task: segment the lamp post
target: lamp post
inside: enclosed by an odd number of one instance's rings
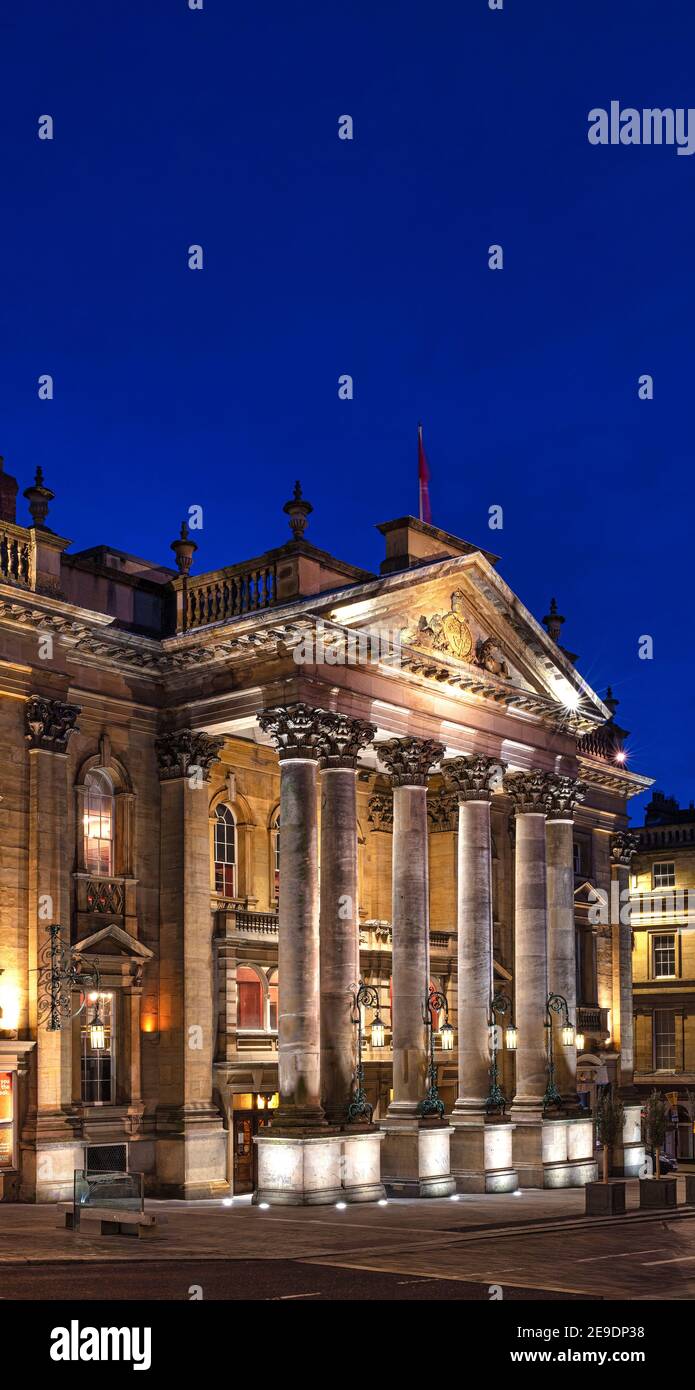
[[[366,1121],[370,1125],[374,1108],[367,1099],[364,1087],[364,1068],[362,1058],[363,1035],[362,1020],[362,1007],[371,1007],[376,1011],[370,1027],[372,1048],[382,1048],[384,1044],[384,1025],[379,1014],[379,998],[377,988],[360,980],[352,988],[352,998],[351,1021],[357,1028],[357,1063],[355,1075],[355,1091],[347,1112],[348,1122]]]
[[[487,1113],[497,1113],[504,1115],[508,1103],[500,1087],[497,1062],[498,1044],[498,1034],[502,1031],[495,1021],[497,1015],[504,1016],[512,1011],[512,1001],[503,991],[499,991],[490,998],[489,1026],[491,1031],[491,1046],[490,1089],[485,1107]],[[505,1029],[505,1042],[508,1051],[517,1051],[518,1031],[511,1018]]]
[[[95,964],[83,962],[77,949],[71,947],[62,940],[60,925],[55,924],[47,927],[48,941],[42,946],[38,976],[43,992],[38,1003],[38,1018],[48,1031],[60,1031],[85,1009],[89,991],[98,994],[100,982],[99,971]],[[77,1010],[73,1010],[72,994],[77,991],[81,994],[81,1002]],[[98,999],[94,1023],[103,1037],[103,1027],[99,1016]]]
[[[551,993],[547,995],[546,1004],[545,1027],[547,1030],[547,1057],[548,1081],[542,1104],[544,1109],[551,1105],[563,1108],[564,1102],[555,1084],[554,1044],[553,1039],[552,1013],[563,1015],[564,1021],[561,1031],[561,1040],[564,1046],[568,1047],[575,1044],[575,1028],[569,1017],[569,1010],[566,998],[558,994]]]
[[[440,1031],[442,1050],[449,1051],[453,1050],[454,1030],[448,1019],[448,1001],[446,995],[430,986],[426,998],[423,1010],[423,1021],[429,1033],[428,1089],[424,1100],[420,1102],[418,1109],[422,1116],[436,1115],[441,1119],[444,1114],[444,1104],[439,1095],[437,1085],[437,1067],[435,1062],[434,1015],[444,1009],[446,1020]]]

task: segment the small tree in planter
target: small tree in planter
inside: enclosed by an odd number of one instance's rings
[[[659,1159],[660,1151],[663,1147],[669,1123],[669,1107],[665,1096],[654,1088],[644,1107],[644,1128],[646,1145],[654,1151],[654,1177],[660,1178],[660,1164]]]
[[[604,1183],[609,1182],[610,1162],[614,1145],[620,1141],[623,1133],[624,1113],[624,1105],[611,1089],[602,1093],[596,1107],[596,1115],[597,1135],[602,1147],[602,1178]]]

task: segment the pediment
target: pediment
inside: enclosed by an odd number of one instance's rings
[[[344,603],[333,604],[330,617],[337,623],[365,628],[371,625],[400,635],[404,667],[440,680],[437,669],[443,665],[462,671],[462,688],[478,684],[501,700],[537,696],[572,715],[578,734],[608,720],[610,712],[561,649],[508,586],[481,551],[395,574],[375,585],[361,586],[359,603],[346,593]]]
[[[111,924],[80,940],[75,947],[80,955],[117,956],[127,957],[135,961],[145,962],[153,958],[153,951],[116,924]]]

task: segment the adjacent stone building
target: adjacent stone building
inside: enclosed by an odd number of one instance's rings
[[[583,1183],[595,1171],[591,1121],[581,1104],[610,1079],[621,1087],[628,1109],[618,1167],[635,1172],[642,1154],[633,1073],[631,938],[615,904],[629,892],[628,800],[651,783],[627,768],[613,708],[588,686],[560,641],[562,620],[554,602],[541,626],[503,580],[491,553],[409,516],[381,525],[386,553],[378,577],[325,553],[303,535],[311,508],[298,487],[286,507],[292,538],[254,559],[196,575],[194,534],[183,525],[171,569],[102,545],[75,554],[47,522],[53,495],[40,476],[25,492],[30,517],[16,521],[17,483],[0,468],[0,1184],[4,1199],[50,1200],[69,1195],[75,1167],[142,1171],[148,1193],[191,1198],[250,1190],[270,1201],[372,1200],[384,1191],[421,1194]],[[360,980],[376,991],[364,1007],[354,998]],[[565,1031],[577,1026],[580,1055]]]
[[[641,1095],[646,1097],[655,1087],[670,1096],[672,1127],[667,1139],[667,1151],[679,1158],[694,1158],[693,1129],[695,1118],[695,900],[695,805],[682,809],[674,799],[656,791],[647,807],[643,826],[635,831],[637,850],[631,866],[632,921],[634,936],[635,1080]]]

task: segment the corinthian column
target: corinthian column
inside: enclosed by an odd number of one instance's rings
[[[428,775],[445,751],[440,743],[407,737],[378,745],[379,756],[389,770],[393,785],[392,915],[393,945],[392,971],[393,983],[393,1098],[388,1111],[388,1116],[416,1118],[426,1090],[427,1056],[423,1009],[429,984],[429,904],[427,786]]]
[[[614,1045],[620,1050],[620,1086],[625,1094],[634,1095],[634,1033],[633,1008],[632,931],[629,892],[629,874],[631,862],[637,848],[637,839],[631,832],[622,829],[611,837],[611,877],[616,886],[611,895],[612,901],[617,897],[612,913],[613,953],[613,1008],[612,1029]]]
[[[540,1111],[546,1087],[546,1043],[544,1023],[547,993],[547,892],[545,819],[549,781],[547,772],[533,771],[510,774],[505,780],[505,788],[513,800],[516,820],[515,878],[515,992],[518,1045],[516,1057],[516,1089],[513,1111],[525,1110]]]
[[[570,1019],[576,1026],[576,937],[574,903],[573,833],[575,804],[584,799],[584,790],[577,781],[569,777],[552,775],[549,781],[546,827],[548,921],[548,990],[565,997]],[[563,1020],[561,1015],[552,1013],[557,1088],[567,1104],[576,1105],[576,1047],[563,1047],[560,1036]]]
[[[326,1123],[321,1103],[320,1064],[319,909],[317,791],[318,765],[325,745],[321,726],[326,714],[302,703],[269,709],[259,716],[260,727],[271,736],[279,753],[281,789],[280,806],[280,869],[278,931],[278,1036],[280,1105],[271,1122],[273,1132],[312,1128]]]
[[[484,1116],[490,1083],[489,1019],[493,977],[493,924],[490,804],[492,789],[501,785],[505,765],[490,757],[475,756],[447,761],[442,768],[448,786],[458,794],[458,903],[457,920],[458,942],[458,1093],[454,1113]]]
[[[359,977],[359,934],[356,787],[357,755],[372,739],[376,731],[373,725],[328,712],[320,718],[321,750],[321,834],[320,945],[321,1093],[328,1123],[345,1124],[352,1091],[355,1044],[351,991]]]

